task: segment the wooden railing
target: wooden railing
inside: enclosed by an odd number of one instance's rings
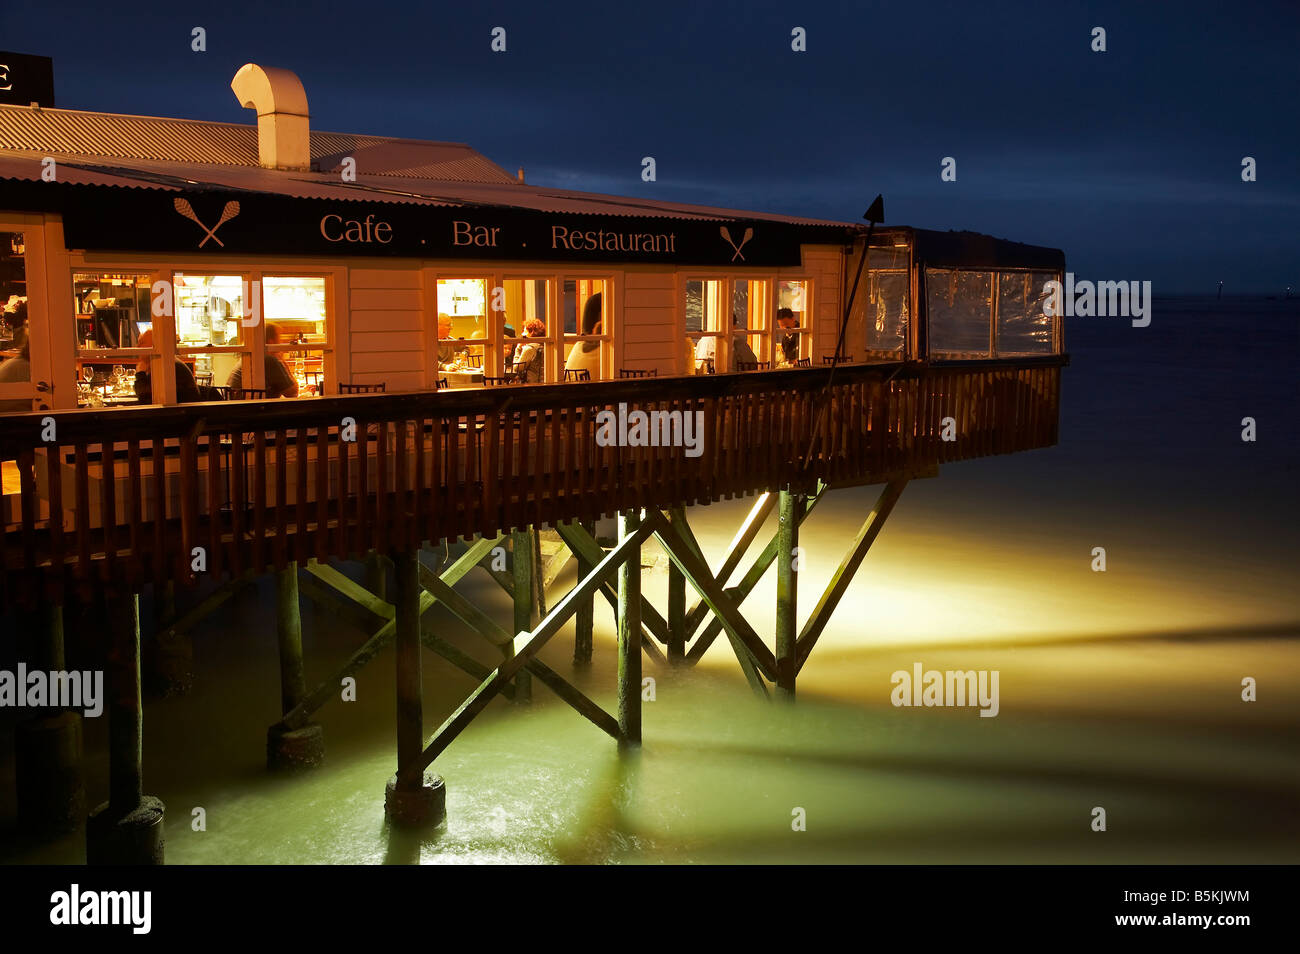
[[[24,414],[0,417],[0,462],[16,462],[22,493],[3,497],[3,598],[29,601],[41,586],[56,600],[69,582],[86,595],[96,579],[128,586],[282,567],[292,560],[343,558],[431,541],[608,515],[634,508],[690,505],[784,486],[811,490],[817,482],[866,482],[924,470],[940,463],[1047,446],[1056,442],[1061,357],[924,366],[888,364],[837,367],[828,393],[829,368],[474,390]],[[694,416],[703,424],[698,457],[681,446],[622,446],[597,439],[603,412],[620,408]],[[945,417],[950,419],[950,440],[943,439]]]

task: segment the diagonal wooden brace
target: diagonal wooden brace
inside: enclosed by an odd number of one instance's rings
[[[796,671],[801,670],[870,547],[878,536],[907,483],[907,478],[889,482],[881,492],[871,512],[860,529],[853,546],[843,559],[814,610],[802,629],[796,644]]]
[[[521,632],[513,640],[514,655],[504,661],[482,682],[433,735],[421,758],[421,764],[426,767],[437,758],[491,701],[505,683],[527,664],[562,627],[576,611],[581,601],[592,596],[602,580],[611,574],[628,558],[639,558],[640,545],[662,526],[662,519],[652,510],[641,526],[612,549],[594,568],[591,573],[559,601],[532,632]]]

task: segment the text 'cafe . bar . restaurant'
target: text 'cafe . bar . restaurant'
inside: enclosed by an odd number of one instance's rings
[[[394,391],[753,371],[824,364],[835,354],[844,303],[865,232],[857,225],[529,186],[466,145],[312,131],[303,86],[291,72],[248,64],[230,84],[241,104],[257,111],[256,126],[55,109],[44,103],[0,105],[0,408],[11,411]],[[1060,352],[1059,323],[1042,313],[1043,285],[1062,271],[1061,252],[974,235],[878,228],[846,333],[840,361],[959,359]]]

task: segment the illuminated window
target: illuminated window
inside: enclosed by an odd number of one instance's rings
[[[561,353],[565,356],[562,377],[567,380],[583,377],[583,371],[590,380],[611,377],[612,305],[610,298],[610,283],[604,279],[563,279],[561,286],[563,333],[561,341]]]
[[[1056,349],[1054,319],[1045,314],[1045,304],[1048,296],[1047,283],[1059,277],[1053,272],[1036,271],[1008,272],[998,272],[997,314],[995,352],[999,355],[1034,354],[1053,353]]]
[[[271,357],[279,360],[290,372],[297,386],[297,396],[320,396],[333,390],[325,378],[325,350],[328,343],[328,322],[325,277],[287,277],[265,276],[261,283],[263,319],[267,329],[266,350],[268,357],[267,384],[270,389],[272,374]]]
[[[0,398],[0,413],[26,411],[32,410],[31,389],[31,369],[28,343],[26,265],[25,256],[26,246],[24,232],[0,232],[0,392],[11,392]]]
[[[486,346],[489,336],[487,298],[488,281],[481,278],[454,278],[437,280],[438,363],[440,371],[458,374],[485,373]]]
[[[732,306],[733,326],[731,370],[743,372],[768,369],[772,367],[770,323],[768,313],[769,283],[765,281],[736,280],[732,283]]]
[[[726,346],[719,348],[719,339],[730,322],[724,300],[725,281],[720,280],[688,280],[685,284],[685,318],[688,373],[709,374],[725,371]]]
[[[783,280],[777,282],[777,328],[775,332],[774,355],[774,367],[794,367],[802,359],[809,359],[811,352],[811,329],[810,282],[803,280]]]
[[[151,372],[152,339],[151,286],[149,275],[119,272],[74,272],[73,277],[76,365],[79,406],[98,406],[152,401],[147,375],[141,379],[141,391],[137,397],[136,378],[139,372]]]
[[[545,279],[507,279],[502,282],[501,338],[502,372],[528,383],[539,383],[556,380],[559,375],[559,362],[552,357],[558,353],[556,327],[550,316],[549,296],[552,282]]]
[[[949,269],[927,268],[925,281],[930,353],[953,357],[990,357],[992,337],[991,333],[994,273],[989,272]]]
[[[867,355],[896,356],[905,349],[910,328],[910,272],[907,246],[890,248],[872,248],[868,261],[864,344]]]
[[[247,373],[243,321],[259,320],[253,311],[251,283],[245,275],[198,275],[178,272],[173,275],[173,295],[178,357],[192,368],[198,386],[228,386],[233,382],[238,386],[245,386],[243,376]]]

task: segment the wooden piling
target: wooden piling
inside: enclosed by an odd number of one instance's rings
[[[34,837],[46,837],[74,830],[85,818],[85,795],[82,762],[82,713],[74,710],[62,711],[52,708],[47,712],[19,723],[15,728],[14,749],[17,810],[20,830]],[[64,644],[63,607],[45,602],[29,622],[36,630],[35,660],[43,671],[64,671],[66,667]]]
[[[797,596],[799,528],[804,502],[804,497],[784,489],[779,492],[779,512],[777,564],[777,595],[775,640],[776,672],[776,687],[779,697],[794,699],[797,668]]]
[[[640,746],[642,737],[641,688],[642,679],[641,616],[641,581],[640,548],[619,567],[618,604],[618,659],[617,696],[618,720],[623,743]],[[637,510],[620,513],[618,521],[620,542],[635,533],[641,524]]]
[[[106,709],[109,719],[109,801],[94,812],[87,823],[87,861],[91,864],[161,864],[163,860],[163,805],[160,800],[143,795],[142,758],[142,736],[143,724],[138,593],[111,589],[106,593],[105,605],[110,637],[106,663]]]
[[[364,562],[365,568],[365,588],[382,601],[387,601],[387,587],[389,559],[376,551],[371,551],[367,556]]]
[[[531,632],[537,621],[535,613],[534,558],[534,540],[530,529],[512,532],[514,633]],[[515,703],[531,702],[531,675],[522,669],[515,677]],[[505,648],[506,659],[513,655],[513,644]]]
[[[299,706],[307,695],[303,651],[297,561],[289,561],[283,569],[275,572],[276,600],[276,617],[281,689],[281,713],[287,714]],[[279,770],[296,770],[316,767],[324,761],[323,728],[317,724],[309,723],[290,730],[277,723],[267,730],[267,763],[269,768]]]
[[[411,552],[402,552],[395,556],[396,638],[396,701],[398,764],[398,788],[408,790],[419,787],[422,767],[419,758],[423,748],[422,673],[420,625],[420,592],[417,556]]]
[[[439,776],[424,773],[423,737],[421,630],[421,608],[422,588],[420,584],[418,551],[410,550],[394,554],[397,757],[397,772],[387,783],[385,795],[385,815],[392,823],[409,827],[424,827],[438,825],[445,816],[445,785]]]
[[[586,598],[579,603],[575,616],[574,667],[585,667],[590,665],[592,659],[594,612],[594,596]],[[594,565],[577,553],[577,574],[579,580],[585,579],[591,572]],[[581,528],[594,538],[595,532],[595,522],[590,520],[579,521]]]

